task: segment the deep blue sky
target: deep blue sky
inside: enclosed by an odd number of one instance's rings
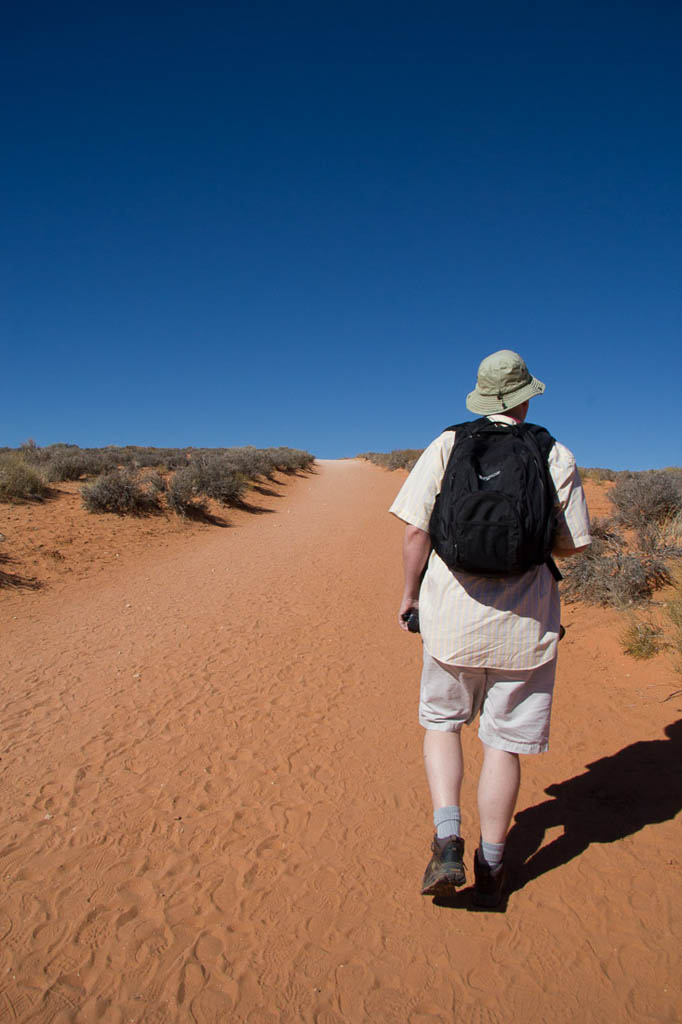
[[[445,424],[465,418],[464,395],[473,387],[479,359],[498,348],[517,349],[548,388],[531,413],[573,449],[580,464],[634,469],[682,463],[680,417],[682,370],[682,8],[676,0],[600,3],[275,3],[115,4],[23,4],[4,11],[0,191],[3,252],[0,270],[3,390],[0,444],[39,443],[186,445],[289,444],[328,457],[426,444]]]

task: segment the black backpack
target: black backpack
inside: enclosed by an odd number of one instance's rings
[[[547,563],[556,579],[562,578],[551,557],[556,522],[555,491],[547,460],[555,439],[542,427],[531,424],[508,424],[484,418],[446,428],[457,433],[431,517],[429,529],[435,550],[449,568],[484,576],[499,577],[523,573],[536,565]]]

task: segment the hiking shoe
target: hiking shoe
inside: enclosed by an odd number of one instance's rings
[[[433,855],[425,871],[421,891],[422,895],[443,895],[451,891],[455,887],[463,885],[466,879],[463,861],[464,847],[464,839],[455,835],[440,839],[434,836],[431,848]]]
[[[478,907],[489,908],[497,907],[501,901],[506,880],[506,870],[503,862],[499,870],[494,874],[489,866],[479,859],[479,851],[475,850],[474,865],[475,883],[472,896],[473,904]]]

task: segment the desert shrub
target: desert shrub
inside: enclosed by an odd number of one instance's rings
[[[186,466],[174,472],[167,489],[166,500],[169,507],[175,513],[184,517],[194,517],[204,514],[207,508],[207,503],[197,490],[197,475],[192,467]]]
[[[224,456],[198,455],[191,458],[188,467],[187,479],[192,479],[195,493],[200,494],[218,501],[224,504],[234,504],[239,502],[246,488],[247,480],[234,463]]]
[[[87,453],[95,455],[100,460],[101,472],[108,472],[113,470],[127,467],[132,469],[132,460],[124,457],[123,450],[115,446],[108,445],[102,448],[92,449],[84,449]]]
[[[43,451],[33,439],[28,439],[19,446],[18,453],[24,462],[35,465],[39,464],[42,460],[43,456]]]
[[[73,444],[59,443],[42,447],[37,445],[34,440],[30,439],[22,443],[17,451],[24,461],[35,466],[41,466],[47,463],[57,454],[73,453],[79,451],[78,446]]]
[[[379,453],[371,451],[360,453],[358,453],[356,457],[357,458],[372,462],[377,465],[381,465],[385,466],[387,457],[386,453]]]
[[[598,483],[602,483],[606,481],[614,481],[617,477],[617,472],[610,469],[598,467],[578,467],[580,475],[583,480],[590,479]]]
[[[587,550],[561,567],[564,577],[562,585],[562,595],[567,602],[580,601],[590,604],[620,606],[635,604],[648,600],[656,589],[670,582],[670,576],[665,557],[656,551],[627,551],[623,537],[618,531],[613,520],[606,518],[595,518],[591,525],[592,544]]]
[[[682,652],[682,585],[678,582],[675,596],[667,602],[667,611],[672,624],[676,632],[677,645]]]
[[[247,449],[245,455],[245,469],[253,479],[272,479],[276,470],[276,461],[272,454],[264,450],[257,449],[251,450]]]
[[[678,555],[682,552],[682,512],[679,512],[663,520],[659,525],[659,534],[660,544],[662,548]]]
[[[619,531],[616,523],[613,518],[607,517],[596,517],[591,521],[590,528],[590,533],[593,541],[592,550],[608,548],[619,550],[623,548],[625,543],[624,539]]]
[[[133,449],[110,445],[99,450],[102,459],[106,462],[108,469],[131,469],[135,468],[135,458]]]
[[[665,608],[669,621],[670,628],[667,633],[669,640],[669,644],[674,656],[674,666],[678,672],[682,672],[682,573],[678,569],[673,580],[673,589],[672,593],[665,602]]]
[[[241,474],[245,479],[256,480],[262,477],[271,477],[275,467],[274,460],[262,450],[249,446],[238,448],[221,449],[215,453],[207,452],[201,455],[219,457],[234,467],[235,471]]]
[[[143,475],[142,480],[144,485],[149,492],[159,497],[167,492],[167,483],[163,476],[158,471],[149,471]]]
[[[18,501],[42,500],[49,494],[49,490],[41,474],[19,454],[14,451],[0,457],[0,500],[5,502]]]
[[[293,474],[300,470],[306,470],[311,468],[314,462],[314,456],[307,452],[283,446],[283,447],[264,449],[265,453],[272,459],[275,469],[286,474]]]
[[[590,604],[623,607],[648,600],[656,589],[670,582],[671,577],[664,558],[654,553],[637,552],[626,553],[611,546],[605,547],[593,541],[592,546],[562,569],[563,574],[562,595],[567,602],[580,601]]]
[[[618,520],[623,525],[629,527],[638,527],[645,522],[660,522],[682,511],[682,493],[679,488],[675,476],[665,471],[648,471],[640,473],[632,473],[620,475],[608,495],[615,507]]]
[[[316,459],[313,455],[305,451],[285,447],[261,449],[250,446],[210,449],[195,449],[190,452],[190,463],[208,459],[221,459],[230,464],[247,479],[254,480],[264,477],[271,479],[275,471],[293,474],[299,470],[309,470]]]
[[[298,459],[298,465],[301,470],[310,470],[314,466],[315,460],[315,456],[311,453],[305,450],[294,450]]]
[[[411,470],[422,453],[422,450],[416,449],[397,449],[387,453],[370,452],[362,453],[356,457],[364,459],[389,470],[404,469]]]
[[[400,468],[410,470],[415,464],[421,453],[419,450],[405,449],[407,450],[394,450],[389,453],[387,468],[393,470]]]
[[[51,482],[57,482],[77,480],[82,476],[93,476],[101,473],[105,469],[100,458],[82,450],[78,449],[72,451],[57,451],[44,463],[43,470],[46,479]]]
[[[660,522],[647,520],[641,523],[636,531],[637,543],[640,550],[651,553],[655,553],[667,558],[677,558],[682,557],[682,512],[664,519]]]
[[[663,630],[651,622],[632,618],[623,631],[621,637],[621,643],[624,651],[631,656],[640,659],[647,659],[652,657],[660,651],[664,645]]]
[[[99,473],[108,472],[116,469],[120,467],[116,452],[105,448],[106,449],[83,449],[85,454],[95,460],[99,466]]]
[[[122,452],[125,459],[136,468],[163,468],[170,470],[181,468],[187,465],[187,453],[181,449],[157,448],[130,446]]]
[[[97,475],[109,469],[116,468],[118,464],[106,449],[84,448],[72,444],[58,443],[40,448],[27,442],[19,450],[22,457],[31,464],[39,468],[45,479],[54,482],[79,479],[82,475]]]
[[[83,485],[81,492],[84,505],[88,511],[95,513],[114,513],[120,515],[144,515],[159,511],[159,496],[152,490],[146,490],[142,487],[135,474],[128,470],[114,470],[103,474],[91,483]]]
[[[252,480],[257,480],[262,478],[271,479],[277,467],[277,461],[274,455],[270,452],[250,446],[225,450],[225,455],[245,476]]]

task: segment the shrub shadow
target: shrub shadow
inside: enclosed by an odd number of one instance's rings
[[[40,589],[42,585],[40,581],[33,577],[29,577],[10,571],[6,571],[0,567],[0,588],[5,587],[17,589],[24,589],[35,590]],[[11,564],[13,560],[11,557],[5,554],[0,554],[0,566]]]
[[[273,490],[269,487],[262,485],[258,484],[254,484],[251,486],[251,490],[263,496],[272,497],[276,497],[280,498],[283,497],[283,494],[279,492]]]
[[[25,506],[25,505],[38,506],[57,500],[62,495],[69,492],[61,491],[52,484],[48,484],[43,495],[33,495],[14,497],[12,496],[3,500],[2,504]]]
[[[203,509],[199,507],[187,507],[182,514],[182,518],[189,521],[212,525],[222,528],[230,528],[231,524],[226,519],[211,512],[207,509]]]
[[[271,514],[276,510],[255,505],[243,499],[236,499],[230,503],[232,507],[257,515],[266,514]]]
[[[682,809],[682,718],[664,728],[667,739],[636,742],[616,753],[588,764],[584,773],[548,787],[545,791],[551,798],[518,813],[507,840],[506,852],[511,874],[509,892],[518,891],[535,878],[564,864],[583,853],[593,843],[611,843],[633,834],[648,825],[670,820]],[[541,848],[546,829],[563,826],[563,834]]]

